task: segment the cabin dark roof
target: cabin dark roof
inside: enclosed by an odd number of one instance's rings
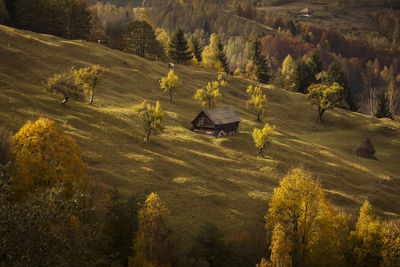
[[[218,108],[209,109],[201,111],[212,121],[214,125],[220,125],[233,123],[240,122],[240,119],[238,115],[229,107],[216,107]]]

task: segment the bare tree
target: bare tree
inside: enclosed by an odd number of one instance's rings
[[[378,102],[376,91],[376,88],[372,88],[371,87],[370,92],[368,99],[368,111],[371,116],[375,116],[376,112],[377,112]]]
[[[398,111],[399,113],[400,105],[400,94],[399,90],[394,87],[396,87],[394,82],[392,81],[389,86],[387,90],[387,97],[388,99],[390,112],[394,115],[397,115]]]

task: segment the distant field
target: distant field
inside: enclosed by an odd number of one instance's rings
[[[316,107],[301,94],[288,92],[272,86],[264,86],[269,103],[264,121],[276,125],[278,133],[274,145],[266,151],[266,159],[258,158],[251,136],[252,128],[263,126],[255,122],[255,115],[247,109],[245,89],[251,82],[240,78],[229,78],[227,87],[223,89],[223,98],[221,106],[230,105],[241,116],[240,135],[217,139],[190,132],[190,123],[202,108],[193,98],[194,91],[217,77],[215,73],[192,67],[176,65],[176,73],[182,81],[183,87],[171,105],[158,87],[158,80],[167,73],[167,63],[153,62],[92,43],[83,43],[6,27],[0,25],[0,122],[16,132],[26,121],[43,116],[53,119],[67,132],[76,138],[84,153],[84,159],[89,165],[89,173],[95,179],[117,188],[124,193],[144,194],[158,192],[170,211],[169,224],[176,235],[184,241],[190,241],[202,222],[213,221],[228,233],[233,233],[241,225],[250,223],[262,232],[267,204],[275,186],[289,169],[301,166],[310,171],[320,179],[329,197],[337,207],[355,212],[366,198],[383,214],[400,216],[400,125],[387,119],[378,120],[367,116],[338,109],[326,112],[324,124],[316,124]],[[101,64],[111,70],[99,87],[93,106],[72,100],[67,106],[59,105],[63,97],[43,92],[41,81],[68,64]],[[134,118],[133,106],[144,100],[160,100],[166,115],[166,130],[160,137],[152,137],[149,144],[142,143],[143,136]],[[368,136],[377,149],[377,160],[364,159],[355,155],[356,148]]]
[[[309,4],[309,1],[304,1],[300,2],[297,2],[284,5],[269,7],[261,7],[256,10],[263,11],[277,15],[290,17],[299,21],[306,23],[308,22],[318,24],[325,27],[331,27],[336,29],[345,34],[364,33],[368,33],[372,31],[377,31],[372,21],[369,17],[370,12],[385,10],[381,7],[354,7],[356,6],[345,7],[344,11],[335,16],[332,14],[332,10],[327,10],[324,8],[325,4],[321,3],[313,3]],[[313,15],[309,17],[296,16],[299,11],[307,7],[312,8],[314,11]]]

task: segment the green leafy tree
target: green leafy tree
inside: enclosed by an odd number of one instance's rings
[[[80,101],[84,101],[84,91],[77,83],[75,77],[76,71],[75,67],[71,67],[61,72],[62,73],[55,74],[47,79],[43,84],[44,88],[49,92],[53,92],[60,93],[64,96],[64,100],[60,103],[66,104],[70,98]]]
[[[262,129],[256,128],[253,131],[252,135],[255,145],[259,150],[259,155],[260,157],[264,157],[263,150],[267,145],[269,145],[272,140],[272,136],[276,133],[275,130],[276,126],[270,126],[267,122]]]
[[[226,86],[226,82],[225,81],[222,77],[222,75],[219,75],[217,81],[212,81],[207,84],[206,88],[202,88],[197,90],[194,96],[194,99],[198,100],[201,102],[201,106],[204,108],[208,105],[209,110],[210,109],[216,106],[216,105],[220,100],[221,97],[220,86]]]
[[[168,236],[165,223],[168,212],[165,206],[161,201],[160,197],[155,193],[151,193],[145,201],[138,214],[138,230],[134,242],[133,248],[135,252],[135,256],[130,259],[129,266],[169,266]]]
[[[98,83],[98,81],[102,79],[104,75],[108,70],[105,68],[99,65],[93,65],[93,66],[82,68],[75,71],[74,76],[75,74],[76,83],[80,84],[86,92],[88,92],[90,96],[90,99],[89,104],[92,105],[94,99],[94,95],[96,91],[96,87]]]
[[[172,104],[173,100],[173,94],[175,94],[178,90],[180,86],[180,84],[178,76],[173,73],[175,72],[171,69],[166,77],[164,77],[159,81],[160,87],[160,88],[164,90],[164,93],[168,93],[170,96],[170,101]]]
[[[146,135],[145,143],[148,143],[150,139],[150,134],[156,135],[160,134],[164,130],[163,121],[164,114],[160,104],[158,100],[155,106],[150,104],[145,100],[141,104],[134,106],[134,110],[138,117],[140,123]]]
[[[169,50],[169,57],[179,63],[185,63],[191,60],[193,56],[192,57],[192,53],[189,49],[188,43],[181,28],[177,28],[170,41],[169,45],[170,49]]]
[[[269,64],[266,57],[261,53],[262,51],[261,40],[257,37],[252,43],[250,48],[249,57],[249,58],[253,63],[256,68],[255,72],[258,80],[263,83],[267,83],[270,79],[271,77]]]
[[[264,95],[260,86],[257,86],[249,85],[246,91],[248,94],[250,98],[247,102],[248,107],[250,107],[256,111],[257,115],[257,121],[261,121],[260,116],[264,114],[267,101],[265,93]]]
[[[384,93],[382,93],[378,103],[377,112],[376,110],[375,116],[378,118],[389,118],[393,119],[393,114],[391,113],[388,99],[387,94],[385,91]]]
[[[41,118],[34,122],[29,121],[11,138],[11,149],[14,159],[13,182],[16,189],[22,197],[38,188],[51,187],[59,181],[67,185],[83,182],[86,175],[86,164],[81,160],[82,151],[71,136],[64,133],[62,129],[57,126],[55,122],[45,118]]]
[[[225,245],[223,239],[224,236],[215,224],[207,222],[201,226],[199,231],[196,236],[194,245],[191,250],[191,254],[199,261],[207,262],[209,266],[223,266],[226,261],[225,254],[226,256],[226,250]]]
[[[344,90],[343,87],[336,83],[334,83],[330,86],[322,84],[314,84],[309,87],[308,90],[307,98],[314,98],[318,107],[318,115],[317,120],[321,123],[324,112],[335,107],[339,104],[346,105],[341,96],[341,92]]]
[[[222,67],[227,75],[228,74],[230,73],[230,68],[228,63],[227,60],[226,54],[224,50],[224,47],[221,41],[219,40],[217,44],[218,52],[218,59],[221,63]]]
[[[196,37],[192,36],[190,40],[190,47],[193,52],[194,55],[198,63],[202,62],[202,55],[203,49],[200,45],[199,41]]]
[[[155,59],[161,59],[165,57],[165,52],[160,42],[156,38],[155,32],[151,25],[144,21],[138,21],[136,20],[131,22],[128,26],[128,32],[125,36],[126,46],[126,51],[145,58],[154,60]]]

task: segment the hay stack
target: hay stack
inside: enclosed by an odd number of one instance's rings
[[[376,159],[375,157],[375,153],[376,151],[369,138],[366,138],[362,144],[359,147],[356,152],[358,156],[368,158]]]

